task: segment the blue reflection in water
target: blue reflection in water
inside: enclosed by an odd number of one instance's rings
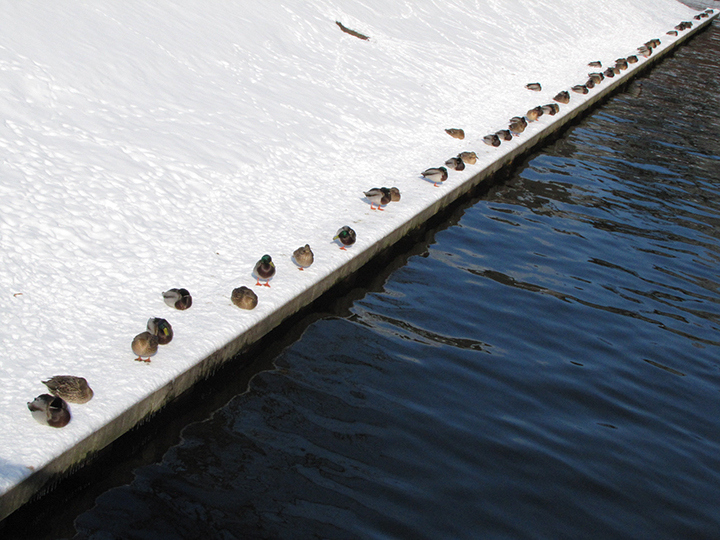
[[[184,429],[182,443],[170,448],[160,463],[139,468],[131,485],[110,490],[76,520],[79,538],[414,538],[706,538],[718,536],[720,488],[719,372],[720,282],[720,97],[707,78],[716,71],[720,37],[714,27],[628,88],[464,212],[419,255],[391,274],[383,287],[354,302],[348,314],[318,320],[275,361],[275,369],[257,374],[248,389],[207,418]]]

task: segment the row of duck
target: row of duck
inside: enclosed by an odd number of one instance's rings
[[[83,404],[91,400],[94,393],[85,378],[69,375],[59,375],[42,382],[50,393],[42,394],[27,404],[35,420],[42,424],[58,428],[63,427],[70,422],[71,414],[68,403]],[[535,121],[545,114],[552,116],[560,112],[559,104],[569,104],[571,94],[567,91],[561,91],[552,100],[556,102],[529,109],[525,115],[512,117],[507,128],[485,136],[482,142],[493,147],[500,146],[502,141],[509,141],[522,134],[530,123]],[[131,348],[138,361],[149,363],[151,357],[157,353],[159,346],[172,342],[174,334],[171,324],[164,318],[151,317],[148,321],[145,329],[133,338]],[[420,174],[437,187],[448,178],[448,169],[462,171],[466,164],[474,165],[477,161],[477,153],[465,151],[447,160],[445,166],[429,168]],[[638,56],[634,54],[617,60],[603,71],[589,73],[587,81],[571,88],[574,93],[586,94],[606,78],[612,78],[638,61]],[[401,200],[400,192],[396,187],[389,188],[371,188],[364,194],[370,203],[371,210],[382,211],[385,205]],[[253,269],[256,285],[270,287],[269,281],[275,276],[276,268],[271,256],[267,253],[258,260]],[[189,309],[192,305],[192,296],[186,288],[173,288],[162,293],[164,302],[170,307],[179,310]],[[245,285],[232,290],[231,302],[240,309],[253,310],[258,304],[258,295]],[[292,260],[301,271],[313,264],[314,254],[310,246],[306,244],[293,252]],[[357,234],[350,226],[342,226],[333,237],[343,250],[355,243]],[[646,58],[652,55],[653,51],[661,43],[659,39],[653,39],[638,47],[637,54]],[[683,21],[666,34],[674,35],[693,27],[693,22]],[[454,138],[463,139],[465,135],[462,129],[450,128],[445,131]],[[533,91],[543,91],[540,82],[526,84],[526,89]],[[715,10],[709,9],[693,17],[697,20],[709,17]],[[603,68],[601,61],[592,61],[588,65],[595,68]]]
[[[552,116],[556,115],[560,110],[559,104],[569,104],[571,97],[570,91],[564,90],[555,95],[553,99],[554,103],[537,106],[527,111],[524,116],[515,116],[510,119],[508,127],[484,136],[482,141],[489,146],[496,147],[500,146],[503,141],[510,141],[522,134],[530,123],[537,121],[540,117],[546,114]],[[587,94],[607,78],[613,78],[639,61],[638,55],[647,58],[653,54],[653,50],[662,43],[659,39],[655,38],[646,42],[637,48],[637,54],[632,54],[625,57],[616,59],[613,65],[607,66],[605,70],[588,73],[588,78],[584,83],[572,86],[570,90],[575,93],[582,94]],[[449,177],[448,170],[463,171],[466,164],[474,164],[477,159],[475,152],[461,152],[458,156],[449,158],[443,166],[428,168],[420,174],[437,187]],[[694,23],[688,21],[682,21],[666,34],[676,37],[679,32],[692,28]],[[465,133],[461,128],[449,128],[444,131],[456,139],[465,139]],[[542,85],[539,81],[526,84],[526,89],[538,92],[542,91]],[[715,10],[708,9],[693,18],[697,20],[701,20],[710,16]],[[591,61],[587,66],[602,69],[603,65],[601,61]]]

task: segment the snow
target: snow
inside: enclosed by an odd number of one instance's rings
[[[696,13],[675,0],[604,0],[556,0],[334,1],[154,2],[100,0],[88,3],[4,2],[0,23],[0,376],[4,386],[0,398],[0,494],[237,336],[441,197],[447,188],[461,182],[517,144],[514,140],[494,149],[481,143],[484,135],[507,127],[508,118],[549,102],[558,91],[586,82],[590,60],[615,61],[651,38],[673,41],[665,32]],[[73,420],[62,430],[36,424],[25,404],[46,391],[40,380],[65,373],[86,377],[95,392],[93,401],[71,407]],[[135,361],[129,344],[151,317],[164,317],[172,323],[176,337],[146,364]],[[436,188],[418,173],[466,150],[477,152],[480,161]],[[378,186],[399,187],[403,198],[382,212],[372,211],[362,191]],[[253,264],[267,252],[278,267],[270,288],[254,286]],[[164,304],[161,292],[173,287],[189,288],[195,302],[188,311],[177,311]],[[231,290],[245,284],[260,296],[254,311],[240,310],[230,302]],[[292,251],[307,242],[315,252],[315,264],[301,273],[291,260]],[[345,253],[331,238],[346,223],[357,231],[358,242]],[[366,42],[342,32],[334,21],[371,37]],[[527,128],[526,137],[550,123],[547,115]],[[451,139],[444,128],[464,128],[465,140]],[[542,82],[542,93],[525,89],[529,82]],[[570,106],[588,98],[573,93]]]

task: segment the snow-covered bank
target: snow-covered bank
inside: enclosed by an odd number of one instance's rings
[[[482,136],[507,126],[507,118],[548,102],[558,91],[586,81],[589,60],[613,61],[653,37],[671,41],[664,33],[694,13],[675,1],[608,1],[600,14],[590,2],[485,2],[429,4],[304,2],[301,6],[262,3],[225,7],[95,3],[57,7],[6,6],[0,38],[4,122],[0,134],[3,156],[0,205],[1,367],[4,384],[2,416],[6,428],[0,449],[0,487],[9,488],[155,391],[331,273],[343,263],[435,201],[517,142],[490,149],[482,143]],[[62,373],[87,377],[96,395],[87,405],[71,405],[73,421],[60,430],[34,423],[25,404],[45,390],[39,381]],[[134,362],[130,342],[151,316],[166,317],[173,325],[176,337],[146,364]],[[419,172],[465,150],[477,151],[480,161],[437,188],[417,177]],[[382,212],[371,211],[361,191],[379,185],[398,186],[404,198]],[[270,288],[253,287],[252,267],[264,252],[272,255],[278,269]],[[193,308],[179,313],[164,305],[161,292],[171,287],[187,287],[194,296]],[[230,302],[230,291],[243,284],[254,288],[261,300],[255,311],[241,311]],[[308,242],[314,249],[316,263],[300,273],[290,259],[293,250]],[[344,253],[331,240],[337,229],[347,223],[358,232],[357,244]],[[339,31],[336,19],[371,38],[366,42]],[[467,137],[460,142],[443,132],[448,127],[464,128]],[[529,126],[522,139],[547,124],[543,119]],[[541,81],[543,92],[527,91],[525,83]],[[585,98],[573,94],[571,105]]]

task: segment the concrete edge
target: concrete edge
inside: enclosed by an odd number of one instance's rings
[[[191,388],[195,383],[208,377],[221,365],[252,343],[257,341],[284,321],[315,300],[336,284],[355,272],[384,250],[393,245],[414,229],[484,181],[522,156],[537,148],[542,142],[561,130],[569,123],[580,117],[631,79],[653,65],[708,25],[720,15],[720,9],[702,21],[693,21],[693,28],[680,34],[671,44],[661,37],[662,44],[650,57],[629,67],[626,71],[612,79],[607,78],[577,107],[563,114],[540,131],[497,159],[473,176],[449,190],[446,194],[384,237],[362,251],[312,287],[304,291],[276,310],[254,326],[162,387],[50,462],[42,469],[35,472],[0,496],[0,522],[25,504],[49,491],[61,480],[71,474],[105,447],[153,415],[170,402]]]

